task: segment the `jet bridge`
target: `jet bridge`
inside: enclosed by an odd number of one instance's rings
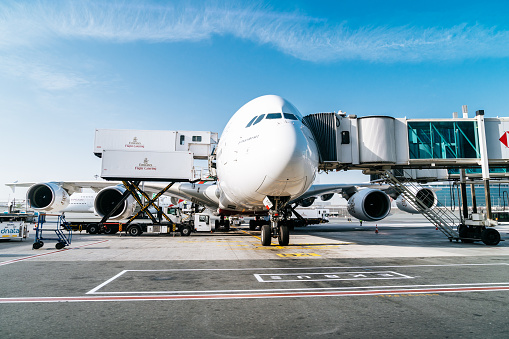
[[[369,171],[385,169],[442,169],[483,167],[483,147],[487,150],[486,158],[490,168],[507,168],[509,164],[509,118],[484,118],[484,111],[478,111],[476,118],[428,119],[401,119],[388,116],[373,116],[359,117],[342,113],[316,113],[304,117],[303,122],[309,127],[315,138],[319,149],[321,170],[336,170],[359,169]],[[507,173],[504,169],[498,173]]]
[[[463,199],[463,213],[461,223],[449,222],[441,216],[425,215],[450,238],[463,241],[482,240],[488,244],[496,244],[500,240],[499,233],[490,228],[485,232],[480,232],[496,223],[491,216],[489,183],[490,177],[506,177],[509,164],[509,118],[485,118],[483,110],[476,111],[476,118],[468,118],[467,106],[463,106],[463,118],[458,118],[456,113],[452,119],[398,119],[388,116],[373,116],[359,117],[342,113],[317,113],[303,117],[303,123],[309,127],[317,143],[320,157],[319,169],[324,171],[339,170],[360,169],[366,174],[374,174],[404,195],[404,186],[400,182],[419,181],[423,182],[456,179],[459,172]],[[466,203],[466,169],[472,172],[481,172],[484,183],[487,205],[486,222],[466,229],[460,226],[470,225],[471,220]],[[416,200],[417,207],[426,203],[408,193],[408,199]],[[458,226],[458,232],[453,231],[452,226]]]

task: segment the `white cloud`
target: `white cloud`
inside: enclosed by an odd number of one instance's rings
[[[98,39],[116,42],[144,41],[151,42],[198,41],[218,35],[229,35],[261,44],[268,44],[282,52],[300,59],[316,62],[326,61],[361,60],[380,62],[414,62],[430,60],[451,60],[481,57],[509,57],[509,32],[479,25],[458,24],[450,27],[438,27],[420,28],[404,26],[398,27],[369,27],[352,29],[342,23],[332,23],[322,18],[314,18],[298,13],[279,12],[259,6],[244,7],[225,2],[208,5],[194,6],[187,2],[177,4],[159,5],[150,2],[54,1],[42,1],[21,4],[14,2],[0,5],[0,51],[23,46],[31,48],[55,39]]]

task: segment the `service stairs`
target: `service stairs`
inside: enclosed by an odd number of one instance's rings
[[[451,241],[454,240],[458,241],[460,237],[457,231],[458,227],[461,223],[461,220],[454,213],[444,206],[438,201],[435,208],[426,208],[426,204],[416,196],[416,194],[422,186],[418,183],[405,181],[404,184],[389,171],[386,171],[381,174],[381,178],[394,189],[399,192],[405,199],[407,203],[417,210],[421,210],[423,215],[439,230]]]

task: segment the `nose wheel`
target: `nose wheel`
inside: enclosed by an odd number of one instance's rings
[[[288,246],[290,237],[289,230],[288,226],[280,223],[286,218],[281,217],[282,214],[278,212],[278,207],[282,207],[284,206],[279,199],[274,199],[274,198],[270,201],[275,200],[269,211],[270,219],[270,225],[263,225],[261,229],[261,242],[262,246],[271,246],[271,238],[277,238],[280,246]]]

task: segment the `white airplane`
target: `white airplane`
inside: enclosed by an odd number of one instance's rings
[[[312,185],[317,173],[319,157],[316,142],[310,130],[302,121],[302,115],[293,105],[283,98],[273,95],[267,95],[255,99],[242,106],[230,119],[223,132],[216,151],[217,183],[200,185],[189,183],[176,183],[168,190],[167,194],[192,201],[213,210],[222,217],[221,222],[225,224],[224,216],[233,215],[270,216],[270,225],[261,225],[261,241],[263,246],[271,245],[271,238],[278,238],[279,245],[289,245],[289,232],[288,221],[292,213],[292,205],[310,206],[318,195],[324,200],[328,200],[336,193],[340,192],[348,201],[348,211],[352,216],[365,221],[379,221],[389,214],[391,205],[389,196],[380,189],[366,188],[358,189],[369,185]],[[117,203],[125,190],[123,186],[104,181],[43,183],[34,185],[27,191],[27,198],[35,210],[65,210],[69,195],[81,187],[88,187],[98,191],[94,201],[94,211],[101,216],[106,215]],[[112,218],[121,219],[131,215],[134,208],[134,200],[131,196],[113,213]],[[161,184],[145,182],[145,190],[161,191]],[[433,192],[434,201],[430,202],[429,208],[433,207],[436,201],[436,197]],[[251,222],[250,229],[256,228],[256,222]],[[412,207],[402,207],[408,212],[412,212]],[[24,186],[16,183],[7,186]]]

